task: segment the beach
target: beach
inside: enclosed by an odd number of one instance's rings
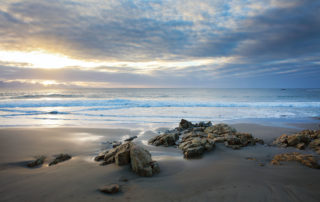
[[[285,133],[290,135],[303,129],[318,129],[318,124],[297,124],[292,128],[292,124],[287,127],[279,127],[248,123],[238,123],[231,125],[239,131],[252,133],[254,137],[261,138],[265,141],[264,145],[247,146],[236,151],[226,147],[221,143],[217,143],[213,151],[205,153],[202,158],[189,160],[183,158],[182,151],[175,147],[155,147],[146,143],[148,139],[157,135],[157,130],[120,129],[67,127],[45,128],[0,128],[0,135],[0,195],[1,201],[319,201],[320,197],[320,179],[319,170],[306,167],[296,162],[286,162],[281,165],[271,165],[270,161],[275,154],[289,152],[300,151],[294,148],[281,148],[269,145],[275,138]],[[94,157],[104,149],[107,141],[118,141],[135,135],[139,136],[133,142],[149,150],[153,159],[157,161],[160,167],[160,173],[151,177],[141,177],[132,172],[129,166],[118,166],[114,164],[103,166],[94,161]],[[72,155],[72,159],[53,166],[47,166],[49,160],[58,153],[67,153]],[[121,191],[113,195],[100,193],[98,190],[102,185],[116,183],[121,186]],[[29,168],[25,165],[37,155],[46,155],[47,159],[41,168]],[[316,154],[307,150],[301,152]]]

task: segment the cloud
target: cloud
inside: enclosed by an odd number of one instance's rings
[[[75,64],[73,68],[63,68],[59,70],[23,69],[26,64],[21,61],[0,61],[0,76],[2,80],[19,79],[34,79],[53,80],[63,82],[105,82],[116,85],[129,86],[196,86],[211,87],[222,86],[221,82],[229,81],[224,86],[235,86],[244,81],[246,86],[263,81],[263,86],[271,85],[266,81],[277,79],[285,84],[294,83],[292,79],[298,79],[303,86],[315,85],[319,88],[320,79],[313,76],[319,72],[320,60],[320,2],[312,0],[263,0],[259,1],[249,0],[215,1],[205,0],[201,1],[183,0],[136,0],[132,1],[120,0],[103,1],[97,0],[87,0],[79,1],[67,0],[49,1],[37,0],[21,1],[4,1],[0,6],[0,51],[32,51],[41,49],[54,54],[59,53],[73,59],[101,64],[89,70]],[[219,62],[197,63],[193,61],[214,61],[219,58],[230,58]]]

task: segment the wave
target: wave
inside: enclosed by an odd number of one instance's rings
[[[240,108],[246,107],[251,108],[266,108],[273,107],[296,108],[320,108],[320,102],[208,102],[196,102],[168,101],[146,100],[139,100],[117,99],[112,99],[110,100],[35,100],[17,101],[13,101],[9,102],[5,101],[0,102],[0,108],[21,108],[44,107],[86,107],[91,108],[85,110],[97,110],[95,111],[104,110],[118,109],[133,108],[140,108],[163,107],[218,107],[233,108],[231,107]]]

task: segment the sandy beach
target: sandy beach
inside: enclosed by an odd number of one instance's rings
[[[6,128],[0,129],[0,201],[7,201],[159,201],[310,201],[319,201],[320,176],[318,169],[311,169],[295,162],[287,162],[280,166],[270,165],[270,161],[275,154],[287,152],[298,151],[294,148],[280,148],[268,146],[273,139],[284,133],[290,134],[303,128],[284,128],[258,125],[254,124],[234,124],[233,127],[242,132],[250,132],[256,137],[265,139],[266,144],[247,147],[237,150],[227,148],[219,142],[213,151],[205,154],[202,159],[189,160],[183,159],[182,151],[173,147],[154,147],[144,142],[157,134],[151,131],[144,131],[121,129],[54,128]],[[93,160],[94,156],[105,147],[104,142],[118,140],[135,135],[139,137],[133,141],[142,145],[151,152],[153,159],[159,162],[161,173],[151,177],[140,177],[131,171],[129,166],[118,167],[114,164],[103,166]],[[97,191],[100,186],[117,182],[121,187],[121,192],[113,195],[104,194]],[[58,153],[67,153],[72,155],[72,159],[54,166],[47,166],[49,160]],[[47,155],[47,160],[41,168],[27,168],[25,164],[37,155]],[[123,177],[129,180],[126,182],[122,181]],[[317,126],[308,124],[308,128]],[[247,160],[248,156],[255,160]]]

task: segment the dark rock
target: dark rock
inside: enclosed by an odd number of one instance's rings
[[[57,164],[61,162],[66,161],[72,158],[69,154],[59,154],[53,161],[49,163],[49,167],[50,166]]]
[[[44,162],[44,160],[47,158],[44,156],[39,156],[33,161],[28,163],[27,166],[32,168],[35,167],[42,165]]]
[[[101,186],[103,187],[99,188],[99,191],[105,193],[112,194],[116,193],[120,191],[120,186],[117,184],[112,184],[110,185]]]
[[[137,136],[132,136],[134,137],[131,137],[127,139],[123,140],[126,141],[131,141],[137,138]]]
[[[179,124],[179,128],[183,130],[188,129],[193,127],[193,124],[190,122],[184,119],[181,119],[180,123]]]

